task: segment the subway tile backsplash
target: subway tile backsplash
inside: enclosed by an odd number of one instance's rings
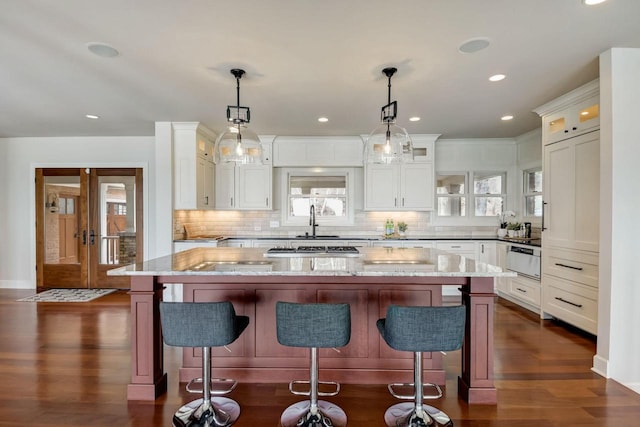
[[[280,210],[266,211],[176,210],[174,214],[174,240],[186,239],[186,228],[193,234],[204,236],[247,237],[292,237],[309,231],[309,226],[282,226],[273,228],[269,227],[273,221],[280,223],[282,219]],[[356,211],[353,226],[342,226],[338,227],[318,226],[317,235],[339,235],[345,237],[378,237],[383,235],[382,227],[387,218],[392,218],[396,223],[401,220],[408,223],[407,238],[416,237],[469,235],[480,236],[495,236],[497,227],[452,227],[432,226],[431,221],[431,214],[427,212],[378,212]]]

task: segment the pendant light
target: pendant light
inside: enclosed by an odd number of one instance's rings
[[[413,161],[413,145],[410,137],[404,128],[396,125],[397,107],[397,101],[391,101],[391,78],[398,70],[393,67],[383,68],[382,73],[386,75],[388,79],[388,103],[381,108],[381,123],[369,136],[365,144],[364,157],[365,163],[392,163],[409,162]]]
[[[262,164],[262,147],[259,138],[254,132],[247,128],[246,124],[250,122],[250,111],[249,107],[240,106],[240,80],[245,73],[243,69],[231,69],[230,72],[236,78],[237,88],[237,102],[235,106],[227,105],[227,120],[230,124],[227,130],[220,135],[215,142],[214,153],[214,161],[216,164],[229,162],[233,162],[243,164]]]

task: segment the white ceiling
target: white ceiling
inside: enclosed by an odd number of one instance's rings
[[[218,133],[224,128],[226,105],[235,103],[235,79],[228,71],[236,66],[248,72],[241,82],[241,104],[251,107],[253,130],[260,134],[289,135],[366,135],[378,124],[380,108],[387,101],[386,77],[380,72],[386,65],[399,68],[392,80],[392,99],[398,100],[398,123],[412,133],[442,133],[444,138],[514,137],[540,126],[540,120],[531,109],[598,77],[598,54],[612,47],[640,47],[640,0],[612,0],[590,8],[579,0],[253,0],[231,1],[201,0],[2,0],[0,11],[0,137],[41,136],[154,135],[154,121],[199,121]],[[491,46],[474,54],[461,54],[458,45],[474,37],[489,37]],[[86,49],[89,42],[106,42],[121,51],[117,58],[101,58]],[[489,83],[488,77],[499,72],[508,75],[503,82]],[[516,116],[510,123],[499,120],[505,113]],[[83,118],[86,113],[100,115],[99,121]],[[317,123],[319,115],[329,117],[329,123]],[[409,116],[422,116],[420,122],[409,122]]]

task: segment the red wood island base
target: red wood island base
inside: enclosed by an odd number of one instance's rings
[[[365,384],[384,384],[392,382],[411,382],[413,370],[412,353],[391,350],[379,336],[375,323],[377,319],[385,316],[388,305],[442,305],[442,285],[454,285],[461,289],[467,317],[458,389],[460,397],[472,404],[497,404],[497,393],[493,379],[493,316],[494,308],[493,277],[458,276],[382,276],[232,275],[150,275],[131,275],[131,382],[128,386],[128,400],[154,400],[167,390],[167,375],[163,370],[163,345],[160,326],[159,309],[163,288],[176,283],[184,284],[184,301],[211,301],[230,300],[238,313],[250,317],[250,325],[236,342],[229,346],[230,351],[215,348],[213,362],[216,376],[230,377],[245,382],[274,382],[283,383],[308,376],[308,355],[304,350],[279,346],[275,334],[275,302],[279,300],[297,302],[345,302],[351,304],[352,336],[350,343],[338,351],[323,349],[320,359],[321,377],[346,383]],[[183,366],[180,372],[180,381],[186,381],[200,375],[200,350],[184,349]],[[444,384],[445,375],[440,354],[425,354],[424,380]]]

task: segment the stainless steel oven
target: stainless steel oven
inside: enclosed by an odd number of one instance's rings
[[[507,251],[506,268],[519,274],[539,281],[541,272],[541,250],[536,248],[530,248],[518,246],[508,246]]]

